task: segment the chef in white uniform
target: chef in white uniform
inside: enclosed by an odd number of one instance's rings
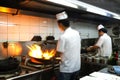
[[[76,76],[79,72],[81,65],[80,53],[81,47],[81,39],[78,31],[75,30],[70,27],[70,22],[67,17],[67,14],[64,12],[60,13],[56,15],[57,16],[57,20],[58,24],[60,30],[64,32],[63,33],[60,37],[58,41],[57,47],[56,51],[57,49],[57,53],[61,54],[61,59],[60,70],[59,79],[57,80],[75,80]]]
[[[110,58],[112,53],[112,42],[111,37],[107,34],[107,30],[105,29],[103,25],[100,24],[98,27],[99,38],[97,42],[94,46],[90,47],[87,48],[87,51],[97,50],[96,49],[98,50],[97,56],[107,57]]]

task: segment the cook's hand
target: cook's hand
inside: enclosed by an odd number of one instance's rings
[[[87,51],[91,51],[92,47],[93,46],[91,46],[87,48]]]
[[[86,50],[89,51],[91,50],[89,46]]]

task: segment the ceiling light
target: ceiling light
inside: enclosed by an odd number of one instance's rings
[[[12,14],[16,14],[18,11],[19,10],[11,8],[5,7],[1,7],[0,5],[0,12]]]

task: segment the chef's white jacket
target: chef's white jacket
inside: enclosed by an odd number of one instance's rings
[[[98,55],[101,56],[106,57],[106,56],[110,58],[110,57],[112,53],[112,42],[110,36],[109,36],[105,33],[101,36],[100,37],[98,41],[97,40],[96,46],[98,46],[99,47],[98,52],[97,56]]]
[[[64,33],[63,33],[58,41],[57,50],[58,51],[63,53],[62,55],[61,53],[61,57],[60,72],[62,72],[70,73],[80,70],[81,60],[80,55],[81,45],[81,41],[80,37],[79,32],[69,27],[69,28],[66,29]]]

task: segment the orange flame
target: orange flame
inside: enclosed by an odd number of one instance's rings
[[[41,47],[39,46],[40,45],[34,44],[30,46],[27,46],[30,50],[28,54],[31,58],[32,57],[40,59],[48,59],[52,58],[55,54],[55,49],[42,51]]]
[[[49,51],[47,50],[43,53],[43,57],[46,59],[49,59],[53,57],[55,53],[55,50],[54,49]]]

